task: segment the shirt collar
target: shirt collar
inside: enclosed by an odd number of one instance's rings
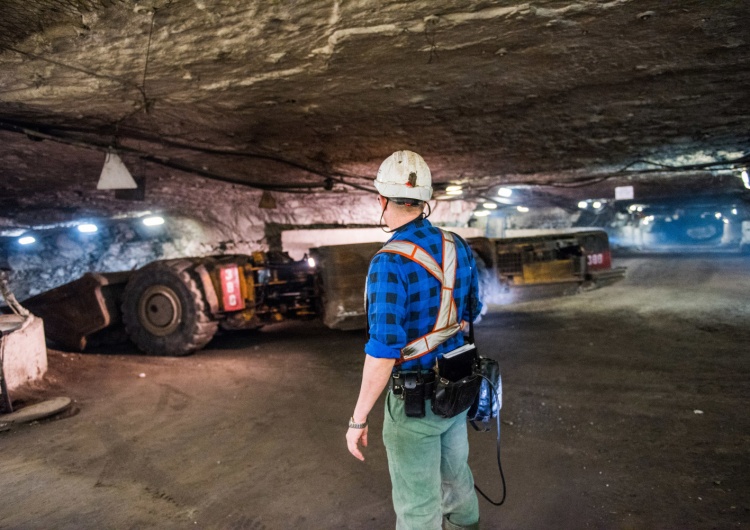
[[[430,222],[426,219],[420,216],[415,219],[396,229],[389,240],[389,242],[395,239],[399,239],[408,233],[412,233],[418,229],[432,226]]]

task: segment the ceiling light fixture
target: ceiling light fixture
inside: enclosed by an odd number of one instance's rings
[[[36,239],[32,236],[23,236],[18,239],[18,243],[21,245],[28,245],[32,244],[36,242]]]
[[[750,177],[747,170],[743,170],[741,173],[741,178],[743,182],[745,188],[750,189]]]
[[[497,204],[493,202],[486,202],[482,205],[485,209],[490,210],[495,209],[497,208]]]
[[[497,194],[501,197],[508,198],[512,196],[513,190],[509,188],[508,188],[503,187],[498,190]]]
[[[163,217],[159,216],[151,216],[143,219],[143,225],[151,227],[156,226],[163,225],[165,221]]]
[[[476,217],[485,217],[490,215],[490,212],[487,210],[479,210],[477,211],[476,211],[472,214]]]
[[[524,206],[517,206],[517,211],[523,213],[529,212],[529,208]]]
[[[598,201],[594,201],[592,205],[594,209],[598,209],[602,207],[602,202]]]
[[[98,227],[96,225],[88,223],[83,223],[85,224],[78,225],[77,228],[79,232],[84,233],[94,233],[98,231]]]
[[[119,189],[137,189],[138,186],[129,171],[115,151],[109,151],[106,156],[96,189],[104,190]]]
[[[446,190],[446,194],[451,196],[455,196],[463,194],[463,190],[459,188],[459,189]]]
[[[588,202],[586,201],[582,201],[578,202],[578,208],[581,209],[586,209],[588,206]]]

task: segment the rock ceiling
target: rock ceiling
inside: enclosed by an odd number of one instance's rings
[[[94,190],[107,146],[118,150],[127,164],[148,175],[195,175],[267,189],[325,193],[326,188],[366,189],[380,161],[395,149],[407,147],[419,152],[430,162],[438,189],[453,180],[484,191],[501,183],[574,185],[601,181],[613,175],[636,176],[666,168],[643,162],[647,160],[683,167],[684,178],[707,175],[727,181],[713,170],[744,168],[750,151],[750,4],[745,0],[608,0],[514,2],[465,0],[405,1],[85,0],[4,0],[0,5],[0,206],[50,190],[76,190],[82,195]]]

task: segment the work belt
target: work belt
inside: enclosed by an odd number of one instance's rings
[[[403,400],[406,394],[412,394],[420,396],[424,399],[431,399],[434,389],[434,385],[437,377],[434,370],[396,370],[391,374],[390,383],[390,389],[394,395]]]

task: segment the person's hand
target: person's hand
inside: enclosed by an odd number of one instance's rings
[[[359,460],[364,461],[365,459],[358,445],[361,440],[362,447],[367,447],[367,441],[368,427],[366,426],[362,429],[349,428],[346,435],[348,449],[351,454]]]

